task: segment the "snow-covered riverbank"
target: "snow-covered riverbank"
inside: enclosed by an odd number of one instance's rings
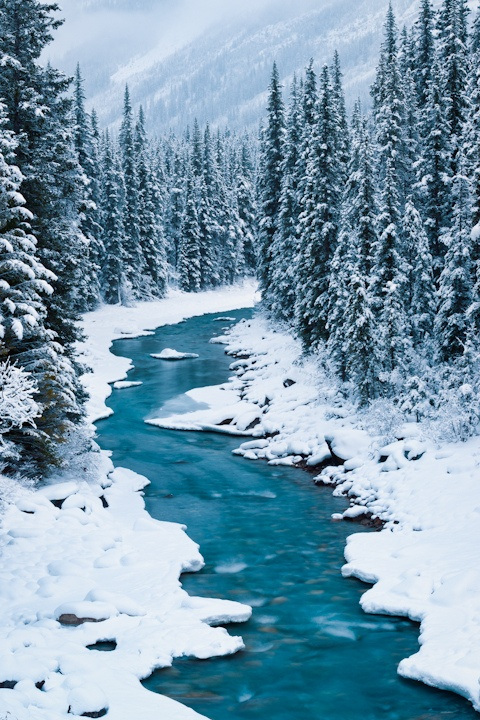
[[[227,351],[237,358],[231,367],[236,372],[231,382],[217,389],[205,388],[189,392],[193,400],[209,404],[211,409],[149,421],[161,427],[216,430],[247,437],[237,452],[250,460],[264,459],[273,464],[305,464],[322,471],[318,481],[337,484],[335,492],[351,496],[351,508],[332,520],[353,519],[371,514],[385,523],[383,532],[351,535],[346,550],[345,576],[355,576],[374,585],[362,598],[362,606],[367,612],[406,616],[421,623],[420,652],[400,662],[399,674],[464,695],[480,711],[480,466],[480,438],[475,438],[466,443],[436,443],[429,438],[424,427],[412,424],[388,427],[387,416],[377,419],[378,431],[364,429],[374,418],[361,417],[339,399],[334,384],[319,373],[314,360],[302,361],[300,345],[285,334],[272,332],[265,321],[259,318],[237,325],[227,337],[217,340],[228,344]]]
[[[210,625],[248,619],[251,609],[235,602],[191,598],[180,588],[180,572],[200,569],[203,561],[198,548],[186,535],[182,526],[154,521],[146,511],[140,491],[149,481],[122,468],[114,469],[104,453],[100,457],[94,482],[72,473],[65,483],[49,485],[36,492],[11,486],[11,501],[3,515],[0,536],[2,563],[0,574],[0,687],[0,716],[9,720],[63,720],[79,716],[98,717],[107,709],[110,720],[154,719],[187,720],[201,717],[191,710],[144,689],[138,680],[149,675],[154,668],[170,665],[174,657],[188,655],[202,658],[233,653],[242,647],[242,639]],[[91,396],[88,410],[90,422],[109,415],[105,402],[111,391],[110,383],[124,379],[131,364],[126,359],[114,357],[109,351],[113,339],[133,337],[162,325],[177,323],[186,318],[213,312],[225,312],[252,305],[256,287],[250,285],[194,295],[174,294],[158,303],[145,303],[133,308],[107,307],[84,317],[86,339],[79,351],[93,372],[84,379]],[[87,647],[106,640],[116,643],[115,652],[101,652]]]

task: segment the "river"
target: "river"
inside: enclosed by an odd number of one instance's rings
[[[228,630],[245,638],[246,650],[233,657],[203,661],[178,659],[172,668],[158,671],[144,683],[147,688],[174,698],[214,720],[404,720],[478,720],[478,715],[464,699],[400,678],[395,671],[400,660],[416,651],[418,644],[418,625],[396,618],[364,615],[358,603],[365,586],[355,580],[342,578],[343,549],[347,535],[363,529],[331,520],[332,513],[344,511],[347,502],[332,495],[331,489],[315,487],[309,474],[293,468],[270,467],[267,463],[247,461],[231,454],[241,440],[213,433],[186,433],[162,430],[143,423],[145,419],[157,416],[165,404],[173,413],[190,407],[183,393],[195,387],[219,384],[228,378],[230,361],[222,347],[208,342],[223,326],[212,314],[158,329],[153,336],[115,342],[113,353],[131,358],[135,366],[127,379],[142,382],[143,386],[114,392],[108,403],[116,414],[98,424],[99,445],[112,451],[114,463],[147,476],[153,484],[146,490],[146,507],[154,518],[187,524],[189,536],[199,543],[207,564],[202,572],[181,578],[185,589],[192,595],[226,598],[252,604],[254,611],[251,622]],[[199,359],[168,363],[149,357],[167,347],[200,354]],[[227,313],[238,319],[252,315],[250,310]]]

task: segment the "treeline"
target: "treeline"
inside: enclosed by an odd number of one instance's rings
[[[347,119],[338,57],[316,77],[311,63],[302,82],[294,81],[286,111],[276,68],[271,81],[267,125],[263,136],[260,167],[260,193],[261,215],[259,272],[265,305],[274,317],[294,328],[308,350],[321,350],[362,403],[381,397],[391,397],[416,418],[427,416],[448,397],[468,406],[469,426],[478,424],[480,297],[480,12],[471,24],[466,0],[445,0],[437,12],[429,0],[422,0],[419,19],[412,29],[399,32],[391,5],[388,11],[377,74],[372,90],[373,110],[365,117],[358,102],[350,123]]]
[[[255,219],[254,163],[248,138],[237,138],[224,133],[201,132],[197,125],[180,138],[172,136],[153,141],[146,136],[143,112],[134,118],[127,89],[123,120],[118,137],[99,131],[95,113],[87,114],[80,71],[73,82],[51,66],[42,66],[40,56],[61,23],[56,17],[58,5],[34,0],[0,0],[0,471],[41,473],[64,461],[68,447],[79,452],[90,442],[83,428],[85,393],[79,377],[85,370],[76,359],[75,344],[80,338],[77,320],[81,312],[95,308],[100,302],[123,303],[164,297],[169,282],[191,292],[236,281],[242,275],[253,272]]]
[[[86,178],[87,201],[84,207],[82,227],[88,246],[88,291],[84,295],[90,308],[102,301],[127,304],[136,300],[163,298],[168,284],[174,283],[186,291],[196,291],[233,283],[247,274],[252,274],[255,268],[254,239],[256,217],[254,167],[250,138],[231,136],[228,132],[212,134],[208,126],[202,131],[196,123],[179,138],[172,134],[153,141],[147,136],[143,109],[134,118],[128,87],[125,91],[123,118],[118,137],[99,132],[95,113],[88,115],[85,110],[82,78],[77,68],[74,99],[75,146],[81,167]]]

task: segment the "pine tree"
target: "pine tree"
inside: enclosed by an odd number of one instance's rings
[[[124,216],[123,221],[125,233],[124,259],[125,263],[125,273],[131,285],[134,297],[140,299],[144,297],[147,291],[144,284],[145,268],[145,260],[140,243],[139,230],[138,197],[138,182],[136,168],[134,131],[133,122],[133,115],[128,84],[125,88],[123,118],[119,138],[123,173],[125,186],[125,193]]]
[[[343,201],[341,229],[338,246],[333,260],[330,279],[329,330],[328,351],[341,379],[352,381],[357,390],[362,403],[377,396],[379,366],[377,351],[378,344],[371,284],[373,254],[377,245],[376,218],[377,211],[375,194],[374,167],[371,143],[366,121],[361,115],[360,104],[355,105],[352,127],[352,151],[349,167],[348,178]]]
[[[434,11],[430,0],[421,0],[421,5],[419,18],[415,26],[415,32],[416,40],[414,68],[416,84],[417,98],[417,104],[420,109],[425,108],[430,94],[430,87],[435,55],[434,24]]]
[[[101,294],[100,287],[100,273],[103,251],[103,246],[100,240],[101,230],[99,214],[98,169],[95,163],[93,129],[91,121],[85,110],[85,96],[80,68],[77,64],[74,92],[74,142],[80,168],[83,174],[83,190],[80,209],[80,228],[86,242],[85,273],[82,284],[82,290],[81,309],[90,310],[94,309],[99,303]]]
[[[417,191],[433,258],[435,277],[438,279],[444,264],[445,249],[442,244],[442,238],[451,221],[452,198],[451,193],[451,140],[446,115],[445,105],[438,79],[440,72],[437,58],[433,69],[426,107],[421,117],[422,150],[417,167]]]
[[[71,81],[49,66],[45,68],[39,64],[40,55],[52,38],[52,32],[62,24],[51,15],[59,8],[54,4],[44,4],[36,0],[0,0],[0,13],[2,20],[0,27],[0,97],[5,97],[9,127],[17,138],[16,160],[23,176],[21,190],[33,215],[32,224],[33,233],[38,238],[37,255],[41,262],[55,273],[54,292],[47,305],[46,328],[56,340],[55,350],[50,352],[51,382],[41,424],[57,444],[66,440],[73,425],[83,418],[82,404],[86,395],[77,377],[83,370],[76,360],[73,344],[78,340],[77,313],[82,305],[81,285],[85,272],[85,241],[78,222],[83,192],[82,175],[73,145],[72,102],[66,95]],[[62,382],[57,380],[63,374]]]
[[[434,325],[436,310],[436,297],[433,267],[433,259],[430,251],[428,239],[421,217],[411,200],[406,203],[403,228],[407,246],[410,246],[413,266],[409,304],[413,342],[416,349],[423,346],[431,358]],[[428,343],[428,349],[424,346]]]
[[[447,122],[450,134],[452,150],[452,171],[456,172],[457,166],[456,158],[460,150],[462,134],[468,111],[467,83],[468,73],[467,39],[468,27],[468,9],[466,5],[466,0],[443,0],[438,21],[439,51],[439,63],[441,90],[445,105]]]
[[[157,179],[149,152],[143,108],[141,106],[135,130],[135,147],[136,170],[138,193],[137,203],[138,209],[138,230],[139,242],[145,262],[144,294],[146,298],[160,298],[165,296],[167,280],[166,255],[166,245],[160,213],[159,190],[156,183]]]
[[[198,292],[201,288],[201,240],[197,209],[197,188],[193,176],[193,172],[187,177],[186,192],[186,202],[182,228],[182,238],[181,242],[178,269],[180,288],[188,292]]]
[[[268,117],[267,126],[264,131],[262,140],[261,161],[263,170],[260,180],[260,219],[258,266],[258,275],[263,302],[266,308],[271,308],[272,300],[272,249],[275,236],[279,228],[279,213],[281,197],[285,123],[284,118],[284,108],[277,66],[274,64],[269,92]]]
[[[104,235],[103,240],[105,250],[104,263],[102,269],[102,288],[104,297],[107,303],[115,304],[128,302],[129,296],[124,264],[125,252],[124,247],[126,242],[120,196],[118,166],[115,161],[110,136],[106,133],[103,162],[104,170],[104,195],[102,204],[103,210],[102,222]]]
[[[376,82],[373,88],[378,159],[378,171],[379,187],[378,240],[375,255],[372,284],[377,310],[380,344],[380,355],[383,371],[389,376],[396,370],[401,370],[404,366],[409,347],[408,326],[405,301],[408,278],[407,250],[402,232],[401,222],[405,201],[402,195],[405,188],[405,147],[403,131],[404,117],[404,108],[399,71],[398,54],[398,33],[393,10],[390,4],[385,27],[385,35]]]
[[[338,125],[328,67],[324,66],[322,74],[316,126],[314,126],[307,163],[307,180],[302,202],[303,210],[300,215],[299,282],[304,284],[303,290],[297,293],[296,318],[296,328],[306,348],[310,348],[327,339],[329,274],[330,265],[337,245],[340,220],[342,163],[337,153],[338,143]]]
[[[339,53],[335,50],[333,62],[330,72],[331,72],[332,93],[333,99],[332,101],[336,115],[336,121],[338,126],[337,135],[338,146],[337,151],[339,155],[340,164],[343,169],[343,174],[342,181],[346,181],[350,150],[350,144],[349,129],[343,85],[343,74],[341,68]]]
[[[0,102],[0,338],[0,357],[31,373],[32,387],[37,390],[38,410],[35,424],[13,425],[1,433],[8,445],[10,455],[15,464],[14,471],[18,470],[20,460],[24,472],[45,471],[51,463],[59,464],[58,446],[68,434],[76,405],[75,390],[70,362],[63,356],[63,350],[46,326],[47,314],[46,304],[53,291],[52,285],[56,280],[55,275],[44,267],[37,255],[37,242],[31,231],[32,214],[25,206],[25,201],[20,192],[22,176],[18,168],[13,164],[17,143],[7,125],[4,107]]]
[[[301,134],[301,114],[300,101],[296,79],[294,79],[291,90],[291,99],[287,121],[285,146],[282,170],[282,186],[280,206],[280,220],[279,227],[274,239],[273,248],[273,274],[274,292],[272,306],[274,316],[288,323],[293,324],[295,313],[299,244],[299,237],[298,233],[300,212],[299,197],[299,157]]]
[[[245,264],[245,270],[248,275],[254,274],[257,262],[256,248],[257,238],[257,230],[256,226],[257,216],[255,189],[254,169],[249,148],[249,138],[245,137],[242,141],[238,174],[236,182],[236,189],[240,227],[243,244]]]
[[[462,356],[471,330],[468,312],[472,305],[473,291],[473,283],[471,253],[472,249],[472,216],[470,179],[465,175],[465,159],[459,156],[459,171],[454,179],[453,188],[454,205],[452,226],[444,237],[444,243],[448,249],[445,260],[445,265],[439,280],[439,308],[435,326],[440,360],[448,361]]]

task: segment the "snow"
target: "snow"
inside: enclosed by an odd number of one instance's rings
[[[117,390],[129,389],[132,388],[141,386],[143,384],[142,382],[124,381],[118,381],[114,383],[113,384],[113,388]]]
[[[247,621],[252,608],[232,601],[189,597],[179,582],[180,573],[198,571],[204,564],[197,545],[189,539],[182,525],[156,521],[148,515],[140,492],[150,481],[126,469],[113,468],[107,453],[98,453],[98,474],[92,483],[74,476],[36,491],[0,477],[7,499],[0,529],[2,560],[0,571],[0,680],[13,682],[14,689],[0,689],[0,716],[15,720],[65,720],[85,714],[107,711],[109,720],[130,720],[136,716],[146,720],[193,720],[202,716],[178,703],[144,689],[139,680],[149,676],[154,669],[170,666],[175,657],[190,656],[201,659],[232,654],[244,647],[240,637],[231,636],[220,624]],[[150,328],[204,313],[227,311],[253,305],[255,286],[250,285],[191,296],[173,292],[166,300],[132,308],[108,307],[87,315],[83,323],[86,337],[80,352],[94,370],[84,380],[93,397],[88,408],[91,422],[108,414],[105,403],[114,383],[123,379],[131,366],[129,359],[113,357],[108,351],[114,337],[135,337]],[[87,649],[105,639],[115,641],[117,647],[111,653]]]
[[[113,306],[109,305],[85,315],[82,324],[82,329],[88,340],[79,346],[79,353],[87,366],[95,371],[84,376],[83,382],[90,396],[87,406],[87,414],[91,423],[110,416],[112,412],[104,403],[112,392],[111,383],[124,380],[132,366],[130,359],[113,356],[109,350],[113,340],[138,337],[152,333],[152,329],[160,326],[176,324],[190,317],[200,316],[205,314],[229,311],[253,306],[256,293],[256,283],[247,281],[243,286],[228,287],[218,291],[212,291],[195,294],[188,294],[172,290],[166,299],[155,302],[142,302],[133,307]]]
[[[211,428],[212,423],[230,419],[229,431],[245,434],[245,412],[257,419],[248,432],[251,437],[234,452],[248,459],[297,464],[301,461],[320,469],[316,481],[335,486],[334,493],[350,498],[350,509],[333,516],[332,521],[355,520],[368,515],[385,523],[382,532],[354,534],[348,538],[344,576],[354,576],[374,585],[362,597],[361,604],[365,612],[407,617],[420,623],[420,650],[399,664],[400,675],[461,694],[480,711],[480,482],[480,437],[464,443],[451,443],[429,437],[426,427],[413,422],[386,429],[384,437],[368,431],[372,418],[355,410],[338,392],[334,382],[317,365],[314,357],[303,359],[300,344],[285,333],[273,331],[262,317],[238,324],[222,340],[231,356],[243,358],[232,363],[232,380],[216,389],[196,390],[189,394],[203,402],[206,408],[160,420],[161,426]],[[233,560],[230,572],[237,570]]]
[[[170,348],[165,348],[161,353],[157,354],[151,354],[151,357],[157,359],[169,361],[175,361],[187,359],[194,359],[199,358],[199,354],[184,352],[180,352]]]

